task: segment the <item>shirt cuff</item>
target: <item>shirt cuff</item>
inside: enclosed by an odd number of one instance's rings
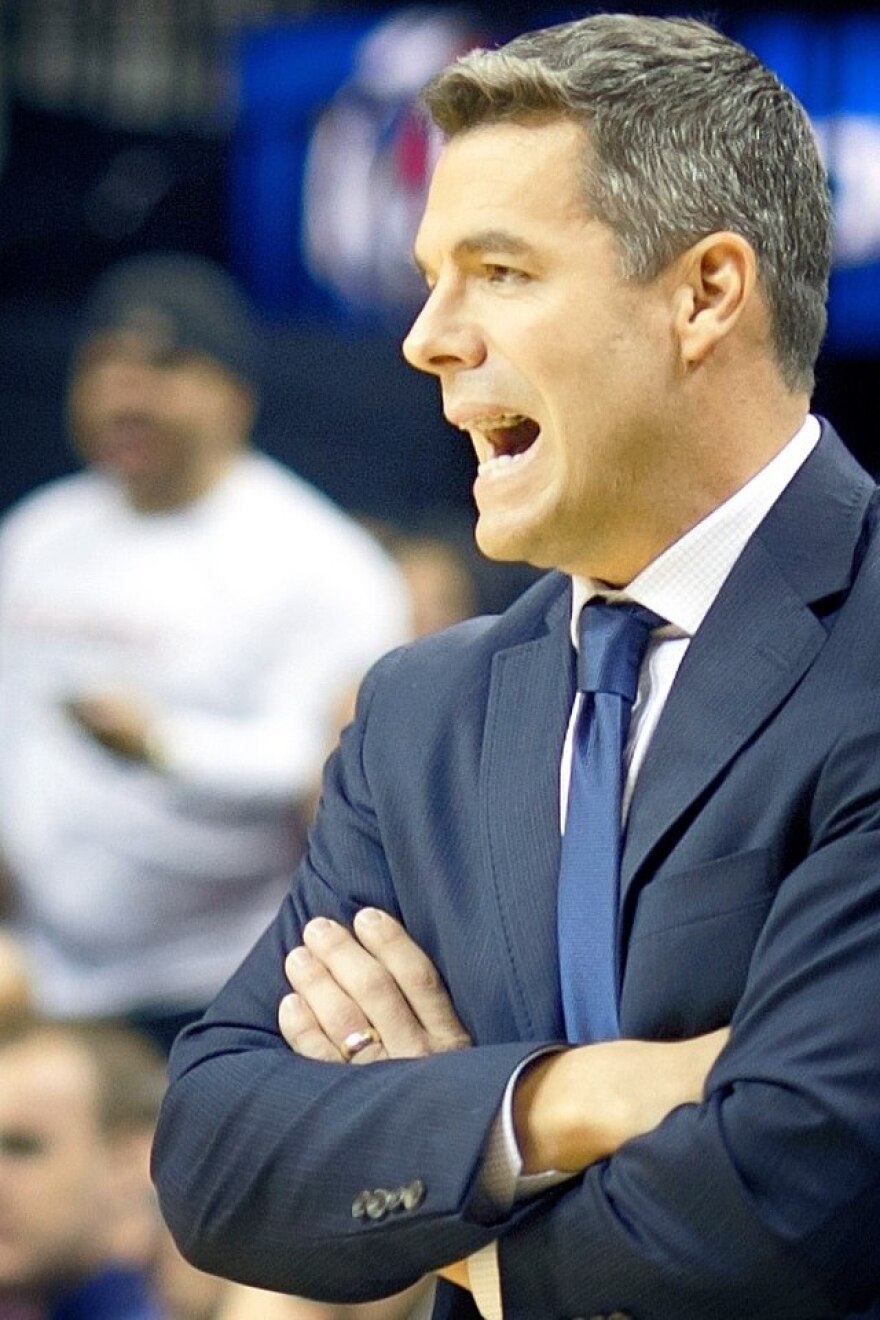
[[[575,1175],[551,1170],[532,1175],[522,1175],[522,1159],[516,1139],[513,1120],[513,1095],[516,1083],[525,1067],[536,1059],[546,1054],[557,1052],[558,1047],[548,1047],[535,1052],[520,1063],[507,1084],[498,1113],[489,1132],[483,1164],[478,1183],[478,1194],[484,1211],[508,1212],[515,1202],[526,1199]],[[503,1320],[503,1312],[497,1242],[492,1242],[467,1258],[468,1277],[476,1306],[484,1320]]]
[[[535,1195],[574,1175],[551,1170],[532,1175],[522,1175],[522,1159],[516,1139],[513,1118],[513,1096],[516,1084],[524,1069],[535,1060],[547,1054],[558,1052],[559,1047],[546,1047],[536,1051],[521,1062],[512,1075],[505,1089],[499,1109],[488,1136],[483,1163],[477,1186],[479,1196],[484,1212],[503,1213],[510,1210],[515,1202]]]
[[[503,1320],[503,1313],[497,1243],[492,1242],[467,1258],[468,1276],[474,1301],[483,1320]]]

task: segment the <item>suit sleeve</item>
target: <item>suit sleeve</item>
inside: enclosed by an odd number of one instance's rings
[[[876,740],[872,718],[859,736],[842,739],[827,764],[811,808],[816,844],[807,859],[785,877],[756,947],[745,991],[735,1014],[731,1040],[709,1078],[703,1105],[681,1107],[653,1132],[629,1143],[547,1204],[537,1205],[501,1239],[500,1259],[506,1318],[617,1312],[653,1320],[785,1320],[824,1320],[856,1314],[880,1315],[880,1261],[876,1227],[880,1219],[880,1037],[876,1011],[880,989],[880,823]]]
[[[397,665],[395,655],[382,661],[363,687],[357,720],[326,773],[324,798],[308,852],[277,918],[200,1022],[177,1042],[170,1061],[170,1083],[155,1139],[154,1170],[163,1213],[185,1256],[202,1269],[266,1288],[334,1301],[366,1301],[401,1289],[435,1267],[464,1257],[493,1239],[492,1230],[461,1213],[473,1195],[482,1150],[509,1076],[532,1047],[521,1043],[356,1068],[302,1059],[288,1049],[276,1028],[277,1007],[284,992],[283,959],[312,915],[323,914],[347,922],[364,903],[399,911],[363,769],[363,740],[374,685]],[[375,1194],[366,1210],[363,1192]]]
[[[659,1127],[576,1180],[491,1223],[476,1192],[484,1144],[509,1076],[536,1042],[480,1046],[459,1053],[353,1069],[299,1059],[288,1051],[275,1027],[284,955],[311,914],[348,918],[364,902],[398,910],[364,767],[372,690],[397,660],[382,661],[362,695],[357,723],[329,769],[323,806],[306,860],[278,919],[199,1025],[184,1036],[172,1055],[172,1081],[157,1134],[155,1168],[163,1211],[185,1255],[202,1268],[270,1288],[335,1300],[362,1300],[400,1289],[424,1272],[498,1239],[505,1320],[551,1320],[616,1312],[650,1320],[830,1320],[866,1310],[880,1295],[876,1225],[880,1220],[880,1036],[880,823],[876,739],[868,734],[843,740],[828,760],[809,810],[810,855],[784,878],[757,945],[729,1045],[709,1078],[704,1104],[680,1107]],[[373,1218],[351,1213],[360,1191],[389,1193],[392,1207]],[[398,1193],[415,1188],[405,1207]]]

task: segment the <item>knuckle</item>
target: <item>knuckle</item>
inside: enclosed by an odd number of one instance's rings
[[[298,1044],[296,1052],[315,1061],[324,1062],[335,1062],[339,1059],[338,1051],[327,1041],[322,1038],[320,1042],[311,1040],[307,1045]]]
[[[279,1005],[278,1014],[279,1022],[289,1030],[301,1029],[304,1024],[305,1014],[299,998],[296,994],[289,994],[282,999]]]
[[[335,1039],[344,1040],[351,1035],[359,1033],[362,1028],[363,1019],[353,1006],[349,1009],[340,1010],[333,1021],[327,1025],[328,1033]]]
[[[452,1052],[462,1050],[470,1047],[471,1043],[470,1037],[465,1033],[460,1033],[455,1035],[444,1037],[435,1041],[435,1048],[436,1052]]]
[[[285,962],[285,969],[287,977],[292,986],[297,989],[310,984],[320,977],[323,971],[321,964],[313,957],[305,947],[299,946],[291,951],[287,956]]]
[[[383,946],[387,949],[402,951],[408,954],[417,947],[402,925],[390,917],[387,917],[380,929],[379,937]]]
[[[419,1040],[412,1043],[406,1051],[406,1056],[413,1059],[430,1057],[435,1051],[428,1042]]]
[[[381,1042],[365,1047],[355,1055],[350,1061],[352,1066],[361,1066],[375,1062],[385,1057],[385,1053],[384,1048]]]
[[[307,947],[319,957],[324,956],[328,951],[337,949],[350,938],[345,930],[335,922],[327,918],[321,917],[316,917],[309,920],[303,929],[303,940]]]
[[[379,963],[371,962],[357,970],[352,979],[352,992],[358,999],[372,1000],[386,993],[390,984],[390,979],[386,971]]]

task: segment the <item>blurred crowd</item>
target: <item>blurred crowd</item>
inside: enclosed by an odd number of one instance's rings
[[[181,1259],[159,1219],[149,1179],[148,1154],[169,1045],[182,1026],[198,1016],[274,913],[304,845],[325,759],[350,716],[360,678],[373,659],[397,644],[502,604],[511,584],[489,586],[466,529],[439,514],[416,529],[355,516],[252,444],[261,399],[260,324],[229,273],[204,258],[159,252],[123,260],[102,273],[81,309],[63,406],[80,471],[37,488],[15,504],[0,524],[0,1320],[336,1320],[417,1315],[419,1291],[372,1306],[348,1308],[268,1295],[198,1273]]]
[[[63,298],[70,350],[62,398],[45,399],[17,370],[11,385],[34,445],[18,424],[9,473],[21,493],[0,519],[0,1320],[401,1320],[419,1315],[421,1290],[358,1308],[277,1296],[203,1274],[183,1261],[160,1219],[149,1177],[149,1152],[170,1043],[210,1000],[273,915],[304,846],[325,759],[348,720],[362,673],[386,649],[474,614],[503,608],[529,578],[478,559],[468,517],[449,507],[449,481],[433,503],[416,454],[407,485],[429,496],[389,519],[370,500],[340,508],[356,462],[370,476],[354,417],[384,415],[339,364],[336,450],[307,474],[292,469],[305,446],[295,430],[319,431],[308,403],[294,408],[281,391],[276,339],[231,269],[218,237],[216,173],[236,99],[227,58],[237,29],[304,14],[313,7],[271,0],[217,0],[196,6],[32,3],[4,7],[0,71],[12,113],[0,138],[6,295],[34,285]],[[39,461],[52,410],[62,417],[71,463]],[[292,343],[284,379],[308,378],[314,367]],[[404,423],[408,450],[419,418],[410,410]],[[247,250],[260,247],[251,206]]]
[[[155,1121],[165,1082],[163,1057],[142,1035],[116,1022],[48,1018],[21,1009],[0,1011],[0,1316],[5,1320],[355,1320],[404,1320],[418,1302],[419,1287],[382,1303],[353,1307],[327,1305],[269,1293],[228,1282],[194,1269],[182,1260],[159,1216],[149,1176],[149,1154]]]

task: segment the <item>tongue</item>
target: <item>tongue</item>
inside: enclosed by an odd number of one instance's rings
[[[540,429],[535,421],[528,418],[524,418],[515,425],[501,429],[496,435],[496,451],[511,456],[519,454],[528,449],[535,441]]]

